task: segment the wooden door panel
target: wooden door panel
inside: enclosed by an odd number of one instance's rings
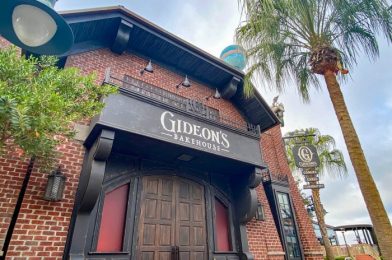
[[[173,179],[152,176],[143,178],[142,185],[141,208],[139,228],[138,249],[138,258],[145,260],[170,260],[171,256],[171,249],[175,242],[174,238],[175,230],[175,196]]]
[[[176,241],[179,248],[181,260],[200,260],[207,259],[207,247],[205,209],[204,187],[196,183],[181,179],[177,182],[179,191],[176,199],[177,208],[176,215],[177,219],[176,224]]]
[[[171,260],[171,252],[159,252],[159,256],[158,259],[161,260]]]
[[[202,260],[207,259],[206,257],[206,253],[203,251],[199,252],[193,251],[195,250],[190,251],[186,251],[180,250],[179,257],[180,260]]]
[[[139,224],[138,253],[137,252],[138,259],[147,260],[171,260],[171,250],[173,246],[179,246],[180,260],[202,260],[207,259],[207,248],[205,206],[204,187],[196,183],[175,177],[149,176],[145,176],[142,181],[141,210]]]
[[[154,253],[156,252],[152,252],[144,251],[145,252],[141,252],[141,260],[154,260]]]
[[[205,227],[203,226],[194,226],[193,228],[194,242],[193,246],[204,246],[206,242],[205,231]]]
[[[184,251],[180,251],[179,255],[179,259],[182,260],[188,260],[192,259],[190,257],[190,252],[188,251],[189,252]]]

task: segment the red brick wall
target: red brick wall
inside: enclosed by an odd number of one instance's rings
[[[62,155],[58,160],[67,179],[63,200],[59,202],[47,202],[42,199],[47,180],[47,172],[41,172],[37,166],[34,167],[26,192],[8,251],[7,255],[7,259],[61,259],[68,231],[76,190],[80,174],[84,151],[82,144],[76,141],[69,141],[59,146],[58,149]],[[0,230],[1,236],[5,235],[16,201],[28,164],[28,160],[22,160],[17,154],[8,154],[7,159],[1,157],[0,162],[1,167],[0,210],[7,213],[1,215],[0,220],[2,224]]]
[[[8,228],[13,214],[13,210],[16,204],[18,197],[19,191],[23,181],[27,168],[28,164],[28,160],[23,158],[22,153],[17,151],[8,151],[4,157],[0,158],[0,224],[0,252],[2,248]]]
[[[155,73],[145,73],[140,76],[140,71],[144,69],[149,61],[132,54],[125,53],[121,55],[116,54],[107,49],[102,49],[68,57],[66,66],[80,67],[84,73],[96,72],[99,82],[103,81],[106,68],[111,68],[111,73],[121,79],[125,74],[135,78],[185,97],[200,101],[211,107],[221,110],[219,112],[234,121],[239,122],[244,122],[243,118],[230,102],[222,99],[212,99],[206,100],[207,97],[215,93],[215,91],[189,77],[192,87],[188,88],[181,87],[177,90],[176,86],[184,80],[185,75],[181,75],[160,66],[152,62]]]
[[[10,42],[9,42],[0,36],[0,48],[3,48],[11,45]]]
[[[247,229],[249,246],[250,250],[254,255],[255,259],[259,260],[270,259],[285,259],[282,255],[283,251],[281,243],[269,205],[262,183],[257,189],[258,198],[264,208],[265,214],[265,221],[259,221],[253,220],[247,224]]]
[[[305,208],[302,199],[288,165],[285,153],[280,126],[275,126],[275,127],[264,133],[261,137],[262,152],[266,163],[268,164],[271,174],[286,174],[289,178],[290,190],[299,231],[300,239],[306,259],[323,259],[321,247],[316,238],[312,225]]]

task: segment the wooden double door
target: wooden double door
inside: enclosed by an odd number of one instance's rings
[[[145,176],[142,180],[142,188],[140,204],[141,208],[138,228],[137,259],[144,260],[207,260],[207,243],[205,205],[205,195],[204,186],[192,181],[183,178],[172,176]]]

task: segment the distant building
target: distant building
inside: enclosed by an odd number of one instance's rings
[[[334,231],[337,232],[344,233],[354,235],[356,243],[354,244],[363,244],[376,245],[378,248],[378,242],[373,229],[373,226],[369,224],[351,224],[353,225],[348,225],[338,226],[334,227]]]
[[[335,227],[328,225],[326,225],[327,229],[328,237],[330,241],[331,245],[339,245],[339,243],[337,235],[334,229]],[[316,221],[312,221],[313,227],[314,230],[317,238],[321,245],[324,245],[319,225]]]

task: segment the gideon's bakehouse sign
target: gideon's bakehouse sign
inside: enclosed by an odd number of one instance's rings
[[[169,108],[155,102],[151,102],[123,94],[118,94],[110,96],[104,100],[106,105],[102,113],[95,121],[94,127],[100,126],[106,126],[166,142],[171,143],[237,160],[256,165],[262,165],[260,146],[258,138],[252,137],[238,132],[229,128],[212,123],[207,119],[199,118],[193,115],[180,112]]]
[[[219,131],[211,129],[208,127],[197,124],[191,123],[184,120],[179,119],[172,113],[168,111],[164,111],[161,115],[160,119],[161,125],[164,130],[161,134],[171,137],[175,140],[185,143],[215,151],[219,152],[221,151],[225,152],[229,152],[230,144],[228,138],[228,134],[219,129]]]
[[[319,166],[320,165],[320,161],[318,155],[316,147],[312,145],[298,145],[293,147],[292,152],[293,150],[294,160],[298,168],[314,168]]]

